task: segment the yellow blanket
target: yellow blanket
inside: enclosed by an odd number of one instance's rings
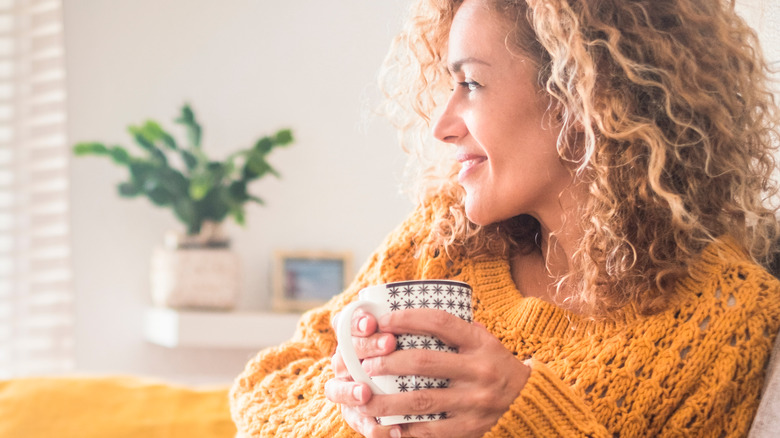
[[[195,389],[134,377],[46,377],[42,378],[25,378],[0,381],[0,437],[7,438],[158,438],[232,438],[236,431],[230,417],[227,396],[227,388]]]

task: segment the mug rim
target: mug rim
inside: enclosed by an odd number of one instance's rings
[[[441,285],[461,287],[461,288],[466,289],[469,295],[473,295],[473,287],[469,284],[463,281],[443,279],[423,279],[419,280],[415,280],[399,281],[375,284],[366,286],[359,290],[358,295],[358,299],[362,299],[372,295],[381,294],[383,297],[387,292],[385,291],[392,289],[412,285],[426,284],[431,285]]]
[[[400,286],[412,284],[428,283],[429,284],[445,284],[458,285],[462,287],[468,287],[469,289],[473,289],[470,284],[462,281],[457,280],[441,279],[421,279],[417,280],[396,281],[378,284],[366,287],[395,286]]]

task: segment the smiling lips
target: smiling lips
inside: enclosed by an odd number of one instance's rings
[[[458,180],[460,182],[480,164],[486,161],[487,157],[480,155],[471,154],[467,153],[458,153],[456,156],[457,161],[461,163],[461,169],[458,175]]]

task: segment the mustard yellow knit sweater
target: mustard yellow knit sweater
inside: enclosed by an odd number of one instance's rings
[[[667,436],[717,437],[745,436],[756,410],[764,373],[774,338],[780,328],[780,284],[730,242],[708,246],[691,270],[690,276],[678,284],[678,300],[665,312],[646,318],[629,310],[619,321],[604,322],[588,320],[537,299],[523,297],[512,281],[507,260],[498,258],[481,260],[452,260],[427,250],[430,219],[447,206],[440,202],[418,208],[372,255],[350,287],[326,305],[303,315],[293,339],[278,347],[266,349],[249,362],[230,390],[231,411],[239,431],[249,437],[345,437],[358,436],[342,419],[339,408],[323,396],[324,383],[333,376],[329,361],[337,346],[330,323],[331,315],[356,297],[358,290],[369,284],[423,278],[453,278],[473,285],[475,320],[482,323],[519,359],[532,358],[532,373],[520,395],[486,437]]]

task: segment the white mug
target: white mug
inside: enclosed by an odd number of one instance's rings
[[[431,388],[447,388],[449,380],[420,376],[400,376],[390,375],[369,377],[362,367],[351,339],[351,327],[352,315],[357,309],[361,309],[377,318],[394,311],[417,308],[428,308],[444,310],[470,323],[473,316],[471,300],[472,288],[466,283],[449,280],[414,280],[369,286],[359,291],[358,300],[347,305],[341,312],[336,327],[339,350],[348,370],[354,381],[367,384],[375,394],[389,394]],[[451,352],[457,352],[457,349],[447,345],[434,336],[403,334],[396,336],[396,350],[417,348]],[[446,413],[432,413],[424,415],[404,415],[377,417],[378,424],[387,425],[434,420],[446,418]]]

